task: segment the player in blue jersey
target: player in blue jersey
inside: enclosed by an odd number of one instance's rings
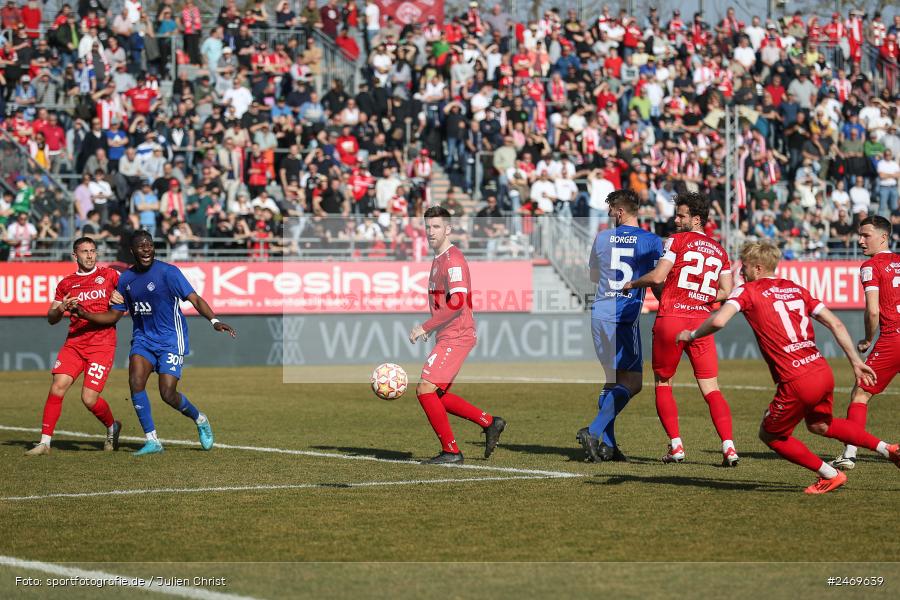
[[[616,227],[599,232],[594,241],[589,260],[591,279],[597,286],[597,293],[591,308],[591,322],[595,350],[604,370],[605,383],[598,399],[599,412],[591,425],[578,431],[576,438],[584,449],[588,460],[595,462],[611,460],[627,460],[617,445],[614,430],[615,419],[631,398],[641,391],[642,383],[642,353],[638,321],[644,297],[644,289],[623,291],[625,283],[638,278],[652,270],[663,253],[663,245],[659,237],[638,227],[639,198],[631,190],[617,190],[608,195],[609,215]]]
[[[129,385],[133,404],[147,439],[145,445],[134,454],[137,456],[162,452],[163,448],[157,436],[149,401],[145,388],[151,372],[157,371],[160,395],[165,402],[196,422],[202,448],[207,451],[213,447],[213,436],[209,420],[176,388],[181,375],[184,356],[189,353],[187,324],[180,308],[180,301],[189,301],[200,315],[208,319],[216,330],[235,337],[236,333],[232,327],[218,320],[206,301],[196,293],[177,266],[155,260],[155,251],[152,236],[144,229],[132,234],[131,251],[136,261],[135,265],[121,275],[109,311],[105,313],[84,313],[77,315],[97,324],[115,323],[127,312],[132,313],[133,333],[129,361]]]

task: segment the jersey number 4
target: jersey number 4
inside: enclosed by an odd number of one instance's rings
[[[681,268],[677,286],[690,291],[699,292],[705,295],[716,296],[717,290],[712,285],[713,281],[718,281],[719,274],[723,266],[721,260],[714,256],[708,256],[696,251],[689,251],[684,254],[684,260],[690,264],[686,264]],[[690,277],[703,277],[700,281],[690,281]]]

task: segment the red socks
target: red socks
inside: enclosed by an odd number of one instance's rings
[[[732,434],[732,419],[729,406],[721,392],[717,390],[704,396],[709,408],[711,418],[715,428],[719,436],[722,441],[733,439]]]
[[[880,440],[866,431],[862,426],[847,419],[842,419],[834,418],[824,436],[835,439],[846,443],[876,451]]]
[[[674,395],[671,386],[658,385],[655,389],[656,409],[661,423],[669,439],[680,438],[677,406],[674,399]]]
[[[459,452],[447,415],[447,410],[435,391],[427,394],[416,395],[428,419],[440,442],[444,452],[457,453]]]
[[[817,472],[823,462],[820,458],[813,453],[799,440],[789,435],[787,438],[774,440],[768,443],[770,448],[789,461],[813,471]]]
[[[99,420],[108,428],[112,426],[114,422],[114,419],[110,408],[107,402],[102,397],[98,397],[96,403],[89,409],[97,418]]]
[[[851,402],[849,405],[847,413],[847,420],[859,425],[864,428],[866,424],[868,407],[867,403]]]
[[[42,430],[42,434],[52,436],[56,425],[60,417],[61,413],[63,397],[50,394],[48,394],[43,413]]]
[[[466,419],[483,427],[487,427],[492,423],[493,417],[480,409],[470,404],[460,397],[449,392],[445,392],[440,399],[447,411],[451,414]]]

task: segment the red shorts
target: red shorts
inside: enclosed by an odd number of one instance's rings
[[[60,350],[51,373],[68,375],[77,380],[80,374],[84,373],[83,387],[99,392],[102,392],[112,367],[115,353],[115,346],[92,346],[66,343]]]
[[[789,436],[800,421],[805,419],[807,423],[825,422],[830,424],[832,417],[834,381],[831,368],[824,368],[788,382],[779,384],[774,398],[766,411],[762,425],[765,432],[782,437]]]
[[[873,395],[881,393],[890,383],[894,377],[900,370],[900,336],[896,335],[881,336],[878,339],[865,363],[874,370],[877,376],[877,381],[873,386],[861,385],[861,389]]]
[[[674,376],[683,352],[687,354],[693,368],[695,379],[710,379],[718,376],[718,360],[714,337],[709,335],[686,344],[674,342],[677,334],[686,329],[693,330],[705,321],[706,317],[699,318],[693,317],[665,316],[656,318],[652,331],[653,335],[652,354],[652,367],[655,375],[662,379],[669,379]]]
[[[439,339],[429,355],[422,369],[421,378],[433,384],[443,391],[447,391],[450,387],[462,366],[467,356],[474,346],[474,342],[455,340],[443,340]]]

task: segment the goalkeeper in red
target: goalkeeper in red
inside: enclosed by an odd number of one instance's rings
[[[837,489],[847,481],[846,475],[823,461],[792,435],[797,424],[804,420],[809,432],[873,450],[900,467],[900,446],[879,440],[858,424],[832,415],[834,382],[832,371],[817,347],[811,317],[829,329],[850,362],[858,384],[872,385],[877,379],[876,372],[862,361],[843,323],[807,290],[795,282],[775,276],[775,270],[781,257],[779,249],[770,243],[753,242],[745,246],[741,253],[742,274],[746,283],[734,290],[725,304],[694,331],[686,330],[679,333],[675,340],[686,343],[710,335],[723,328],[734,315],[741,311],[754,333],[777,387],[776,393],[765,414],[760,429],[760,439],[781,456],[818,474],[818,481],[804,490],[809,494],[822,494]]]
[[[662,458],[663,463],[680,463],[685,459],[685,453],[679,429],[678,411],[673,392],[672,381],[683,353],[688,355],[699,388],[708,406],[712,422],[721,440],[724,467],[738,466],[739,458],[732,439],[732,421],[730,408],[719,388],[717,350],[712,336],[687,343],[676,342],[675,337],[681,330],[697,328],[712,311],[711,305],[727,298],[733,287],[733,277],[727,254],[723,247],[704,233],[704,226],[708,220],[709,202],[702,194],[688,193],[676,197],[675,233],[665,242],[664,253],[653,270],[635,281],[627,282],[623,289],[663,286],[653,331],[652,364],[655,378],[656,408],[661,423],[670,441],[668,451]]]
[[[445,208],[435,206],[424,212],[426,235],[434,255],[429,278],[429,303],[431,318],[421,325],[415,325],[408,336],[411,343],[435,333],[436,342],[423,367],[420,381],[416,389],[417,397],[441,445],[441,452],[423,464],[461,464],[463,458],[449,423],[448,413],[468,420],[481,426],[485,435],[485,459],[492,454],[506,425],[502,418],[491,415],[450,392],[450,388],[465,359],[476,343],[476,334],[471,301],[471,281],[467,263],[461,251],[450,242],[451,215]]]

